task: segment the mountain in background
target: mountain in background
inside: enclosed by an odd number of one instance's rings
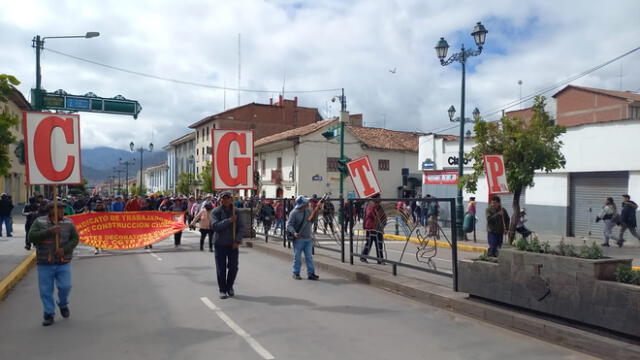
[[[119,165],[119,160],[128,160],[135,159],[135,164],[129,167],[129,178],[133,177],[138,173],[140,165],[140,153],[127,151],[108,147],[99,147],[91,149],[81,149],[82,163],[82,174],[89,182],[90,186],[98,182],[105,181],[110,175],[114,175],[113,168]],[[161,164],[167,160],[167,153],[163,150],[155,150],[152,152],[144,152],[143,157],[143,164],[144,168]],[[121,174],[122,178],[124,178],[124,174]]]

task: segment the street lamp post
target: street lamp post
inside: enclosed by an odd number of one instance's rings
[[[122,158],[119,158],[119,164],[121,165],[125,165],[125,183],[126,191],[126,195],[127,197],[129,193],[128,184],[128,167],[135,164],[135,159],[133,158],[130,160],[126,161],[122,161]]]
[[[70,36],[58,36],[40,37],[40,35],[35,36],[32,41],[33,42],[32,47],[36,48],[36,83],[35,94],[36,96],[32,96],[32,104],[35,110],[42,110],[42,104],[38,103],[37,99],[41,99],[40,95],[41,89],[41,76],[40,55],[41,51],[44,47],[44,43],[45,39],[56,39],[79,38],[90,38],[97,37],[101,34],[98,32],[88,32],[84,35]]]
[[[117,174],[118,181],[117,190],[118,194],[121,194],[121,174],[125,172],[125,170],[121,169],[120,169],[117,167],[113,167],[113,172]]]
[[[133,151],[138,151],[140,154],[140,180],[139,185],[138,187],[141,194],[142,194],[143,184],[143,154],[145,151],[152,152],[153,150],[153,143],[151,143],[150,142],[148,150],[142,147],[135,149],[135,145],[133,141],[128,145],[130,145],[130,149],[133,153]]]
[[[459,145],[458,176],[459,182],[463,175],[464,159],[464,147],[465,101],[465,79],[466,71],[465,66],[468,58],[480,55],[482,51],[488,31],[479,21],[475,26],[472,34],[478,50],[468,50],[464,48],[464,44],[462,44],[460,52],[455,53],[445,60],[449,46],[447,42],[444,38],[440,38],[435,48],[438,57],[442,66],[446,66],[456,62],[461,63],[462,73],[461,92],[460,141]],[[457,195],[456,210],[457,214],[456,225],[458,238],[462,240],[463,236],[462,227],[464,214],[463,207],[462,188],[458,186]],[[453,106],[449,110],[450,118],[453,118],[452,112],[455,113]]]

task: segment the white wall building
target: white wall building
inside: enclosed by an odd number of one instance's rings
[[[309,196],[316,194],[320,196],[327,192],[331,192],[333,197],[338,197],[340,175],[338,171],[339,147],[339,137],[328,140],[321,134],[325,131],[340,124],[335,118],[304,126],[260,139],[255,144],[255,168],[261,174],[262,195],[269,197],[289,197],[301,194]],[[418,133],[396,131],[347,125],[345,133],[345,156],[354,159],[365,155],[369,156],[382,190],[382,196],[394,198],[398,196],[399,187],[402,187],[402,168],[413,169],[418,159]],[[345,196],[355,197],[354,187],[350,177],[345,177]]]
[[[589,237],[602,237],[603,223],[594,221],[607,197],[613,197],[619,209],[623,194],[629,194],[637,203],[640,198],[640,144],[637,137],[640,133],[640,111],[633,116],[624,115],[620,118],[595,119],[586,123],[567,125],[567,131],[559,138],[563,143],[561,150],[566,159],[566,167],[547,173],[541,172],[535,175],[533,187],[527,188],[521,197],[519,204],[527,210],[529,228],[537,232],[568,236]],[[427,175],[444,170],[457,172],[457,166],[449,167],[450,152],[455,152],[457,157],[458,137],[428,135],[421,138],[418,167]],[[478,180],[478,191],[474,194],[464,192],[465,201],[472,195],[478,200],[479,229],[484,230],[484,217],[488,196],[486,181],[484,177]],[[456,185],[423,185],[423,193],[430,193],[442,197],[455,197]],[[566,117],[588,112],[589,118],[600,111],[583,104],[586,110],[559,111],[558,122]],[[507,210],[511,209],[512,195],[501,195],[503,204]],[[636,94],[626,95],[622,92],[605,91],[600,96],[619,93],[621,98],[640,97]],[[465,139],[465,154],[475,145],[473,139]],[[558,109],[564,109],[563,99],[558,98]],[[471,166],[466,165],[464,173],[472,172]],[[640,101],[631,99],[629,103],[635,105]],[[576,94],[567,94],[575,102]]]
[[[146,168],[143,173],[144,175],[144,183],[147,189],[147,192],[155,193],[158,192],[164,192],[169,190],[168,185],[168,169],[167,161],[159,165]]]
[[[168,145],[163,148],[167,153],[167,183],[166,188],[173,193],[176,194],[176,188],[178,179],[180,173],[192,173],[196,174],[195,155],[195,140],[196,136],[195,132],[191,132],[171,141]]]

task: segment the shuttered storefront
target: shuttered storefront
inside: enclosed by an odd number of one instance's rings
[[[628,193],[628,182],[629,176],[628,172],[599,172],[597,173],[572,173],[570,177],[570,202],[568,232],[569,236],[573,236],[580,237],[585,236],[602,237],[604,227],[602,222],[595,223],[595,218],[600,212],[607,197],[613,197],[620,212],[621,195]]]

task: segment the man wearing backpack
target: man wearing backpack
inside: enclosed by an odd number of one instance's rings
[[[322,208],[323,204],[319,202],[316,206],[313,211],[309,209],[310,200],[302,195],[296,199],[295,206],[288,219],[286,230],[292,236],[294,248],[293,279],[301,280],[300,272],[301,270],[301,254],[304,253],[307,269],[308,280],[318,280],[319,276],[315,274],[315,269],[312,256],[312,224],[316,223],[318,211]]]
[[[639,240],[640,240],[640,236],[636,229],[637,225],[636,216],[636,211],[638,206],[635,202],[630,200],[630,195],[626,194],[622,195],[623,199],[621,213],[620,217],[621,225],[620,223],[621,228],[619,238],[617,242],[618,246],[621,248],[625,240],[624,240],[623,236],[627,228],[631,234]]]

